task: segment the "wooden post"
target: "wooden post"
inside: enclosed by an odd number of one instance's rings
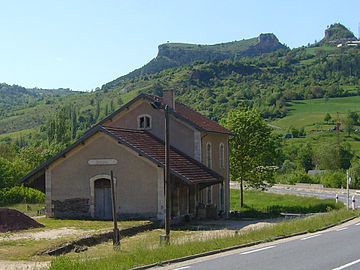
[[[113,224],[113,246],[115,247],[119,247],[120,245],[120,232],[117,225],[116,209],[115,192],[115,187],[114,182],[113,171],[111,169],[111,188],[112,206]]]

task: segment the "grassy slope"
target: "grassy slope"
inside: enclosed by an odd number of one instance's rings
[[[333,128],[335,124],[328,124],[324,123],[324,119],[326,112],[331,115],[332,119],[336,121],[338,112],[340,122],[344,123],[347,111],[354,111],[360,113],[360,96],[351,96],[353,97],[331,98],[326,101],[325,99],[319,99],[296,101],[290,103],[290,110],[288,116],[274,121],[271,124],[281,128],[276,130],[276,132],[285,133],[287,132],[288,128],[293,127],[300,128],[304,127],[307,134],[305,138],[288,139],[288,143],[300,144],[309,142],[315,145],[326,142],[336,143],[336,133],[328,130]],[[353,133],[349,138],[345,132],[341,132],[340,137],[341,141],[350,143],[354,151],[360,156],[360,133]]]
[[[311,126],[315,123],[322,123],[326,113],[330,113],[333,119],[336,119],[337,112],[339,112],[340,120],[342,120],[345,118],[345,114],[349,111],[353,111],[360,112],[360,96],[351,96],[353,97],[336,98],[332,98],[327,101],[324,99],[315,99],[311,100],[295,101],[290,104],[290,110],[288,115],[284,118],[274,121],[273,124],[280,127],[285,129],[291,126],[298,128]]]

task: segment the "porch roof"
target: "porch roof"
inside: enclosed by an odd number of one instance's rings
[[[101,126],[101,130],[119,141],[119,143],[123,144],[139,153],[139,155],[147,158],[158,164],[159,166],[164,167],[165,165],[165,147],[164,142],[146,131],[138,130],[133,130]],[[170,173],[176,176],[188,184],[199,184],[210,185],[223,182],[223,177],[194,159],[174,148],[175,147],[170,147]]]

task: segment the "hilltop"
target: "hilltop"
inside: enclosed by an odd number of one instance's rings
[[[257,38],[245,39],[240,41],[236,41],[211,45],[192,44],[180,43],[168,43],[159,45],[157,56],[147,64],[140,68],[135,70],[124,76],[118,78],[102,86],[103,89],[108,89],[116,87],[123,80],[137,77],[143,75],[154,74],[167,69],[181,66],[191,64],[197,61],[207,62],[212,61],[237,60],[241,57],[248,56],[258,56],[267,53],[273,52],[280,49],[287,49],[287,47],[280,43],[277,37],[271,33],[264,34],[260,34]]]
[[[343,25],[339,23],[335,23],[327,27],[324,38],[320,41],[320,45],[324,45],[326,44],[333,45],[337,45],[345,42],[352,41],[356,41],[357,39],[353,33]]]

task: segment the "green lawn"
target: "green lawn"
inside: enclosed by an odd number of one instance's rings
[[[239,197],[240,199],[240,191],[238,190],[231,189],[230,194],[231,210],[240,212],[240,217],[273,217],[280,216],[280,212],[296,213],[300,213],[304,214],[309,213],[325,212],[332,209],[339,209],[345,206],[341,203],[336,204],[334,200],[328,199],[324,200],[316,198],[291,195],[286,195],[269,193],[253,190],[245,190],[244,195],[244,200],[245,208],[240,208]]]

